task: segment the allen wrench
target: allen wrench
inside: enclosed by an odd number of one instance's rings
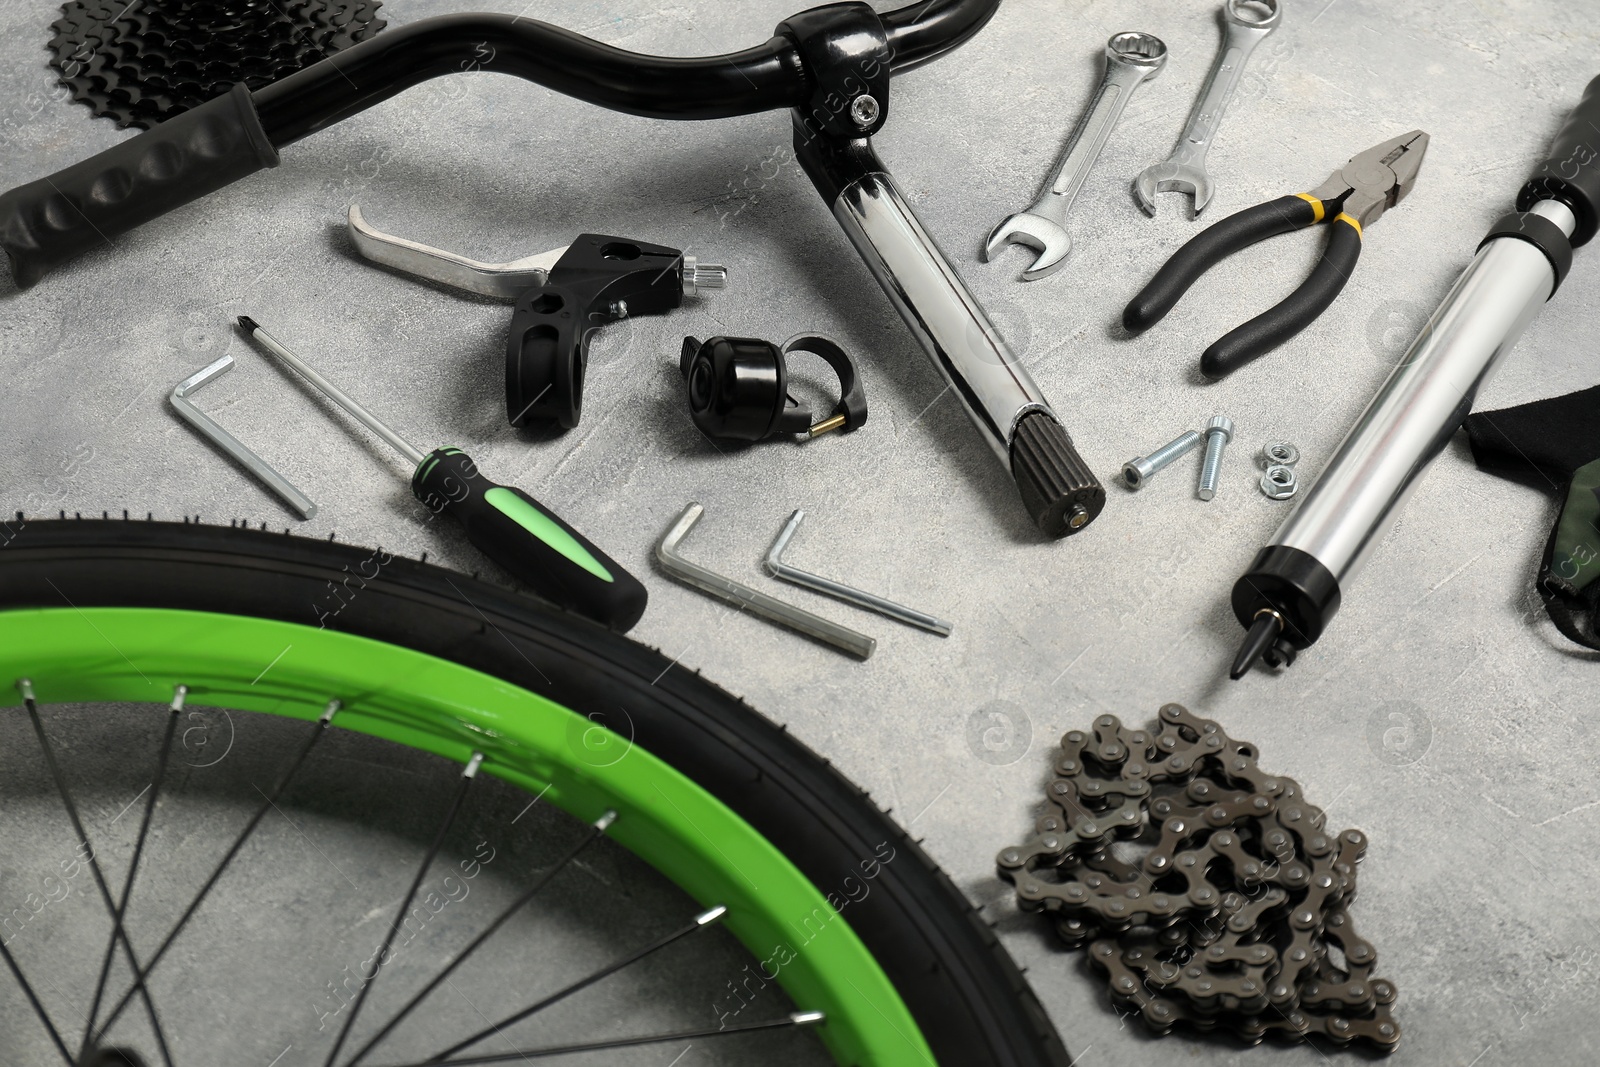
[[[185,379],[172,389],[169,399],[172,406],[179,416],[235,460],[276,494],[305,521],[317,515],[317,505],[292,485],[287,479],[188,400],[189,395],[233,367],[235,362],[231,355],[224,355],[206,367]]]
[[[685,559],[678,553],[678,547],[703,514],[705,509],[699,503],[691,502],[657,544],[656,555],[664,570],[677,580],[736,606],[792,629],[864,660],[870,657],[876,646],[875,639],[767,595]]]
[[[822,593],[851,604],[942,636],[948,636],[952,628],[950,623],[875,595],[783,563],[781,556],[804,517],[804,510],[796,509],[770,547],[764,562],[768,573],[774,577]]]

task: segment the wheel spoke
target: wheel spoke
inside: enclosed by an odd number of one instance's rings
[[[179,684],[173,698],[154,777],[141,821],[121,897],[117,907],[117,920],[119,926],[126,920],[127,908],[161,787],[163,783],[175,730],[188,688]],[[87,1055],[90,1038],[95,1033],[95,1025],[115,954],[117,941],[114,934],[107,947],[92,999],[80,1057]]]
[[[97,1042],[124,1011],[138,987],[142,987],[143,979],[161,960],[264,817],[272,808],[325,732],[335,714],[341,706],[339,700],[331,700],[294,759],[271,793],[257,809],[231,845],[218,865],[190,902],[151,958],[149,966],[143,973],[135,971],[136,985],[126,990],[108,1013],[95,1036]]]
[[[375,957],[378,962],[373,974],[361,984],[349,1013],[325,1061],[324,1067],[333,1067],[337,1057],[347,1039],[368,994],[386,960],[394,939],[406,918],[411,905],[458,814],[468,791],[483,761],[483,754],[475,752],[463,772],[446,814],[425,856]]]
[[[425,1062],[432,1064],[451,1062],[493,1062],[486,1060],[452,1061],[449,1057],[505,1029],[635,963],[681,939],[720,920],[726,913],[726,907],[719,905],[696,916],[691,923],[663,937],[513,1014],[436,1055]]]
[[[503,1053],[444,1060],[436,1059],[395,1067],[464,1067],[619,1048],[651,1044],[703,1039],[757,1031],[813,1025],[825,1021],[823,1012],[795,1012],[783,1018],[721,1027],[614,1038],[592,1042],[521,1050]]]
[[[603,835],[616,817],[616,812],[608,811],[591,826],[590,830],[552,866],[542,874],[526,892],[512,903],[483,931],[450,961],[448,965],[410,1000],[346,1063],[345,1067],[354,1067],[385,1037],[397,1026],[459,966],[587,847]]]
[[[144,1004],[159,1048],[167,1067],[172,1067],[170,1054],[157,1012],[145,984],[144,971],[122,924],[121,914],[114,902],[104,875],[42,723],[31,681],[22,678],[17,684],[41,748],[44,759],[87,860],[94,880],[112,920],[112,944],[120,943],[134,977],[134,984],[129,991],[129,995],[137,993]],[[85,1040],[85,1049],[92,1041]]]
[[[75,1062],[62,1037],[7,947],[4,941],[0,941],[0,955],[12,973],[56,1047],[61,1053],[68,1066],[72,1067]]]

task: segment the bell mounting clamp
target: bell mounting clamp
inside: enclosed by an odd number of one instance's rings
[[[697,427],[709,438],[754,442],[782,433],[804,434],[807,440],[835,430],[853,431],[866,422],[867,406],[855,360],[836,342],[820,334],[799,334],[780,346],[757,338],[717,336],[702,342],[693,337],[684,337],[679,367],[686,384],[691,416]],[[828,416],[814,423],[811,410],[789,395],[787,357],[797,350],[820,356],[838,375],[841,399]]]

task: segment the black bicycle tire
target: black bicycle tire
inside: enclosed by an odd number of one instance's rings
[[[871,893],[849,906],[848,920],[897,988],[943,1067],[1070,1067],[1071,1059],[1038,1000],[982,915],[904,830],[832,765],[733,695],[640,643],[508,589],[403,557],[389,557],[335,615],[323,610],[329,585],[372,570],[373,550],[256,529],[134,520],[71,519],[15,521],[0,527],[0,607],[146,607],[221,612],[314,624],[422,651],[499,677],[585,714],[626,704],[636,743],[694,779],[780,848],[815,884],[826,889],[883,841],[890,840],[898,858],[882,867]]]

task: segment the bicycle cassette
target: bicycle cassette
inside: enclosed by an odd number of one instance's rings
[[[293,73],[378,32],[387,24],[376,16],[382,0],[146,0],[131,5],[124,0],[68,0],[53,27],[51,63],[76,100],[123,126],[148,128],[224,93],[241,81],[255,89]]]

